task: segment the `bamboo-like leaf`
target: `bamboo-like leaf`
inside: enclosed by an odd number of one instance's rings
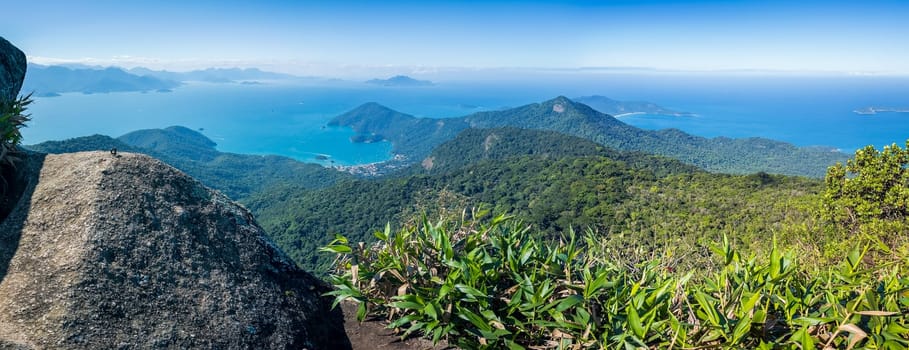
[[[635,335],[639,338],[645,338],[646,332],[641,322],[641,320],[637,311],[633,306],[630,305],[626,307],[626,312],[628,316],[628,325],[632,330]]]
[[[751,327],[751,322],[752,320],[750,315],[739,320],[735,327],[733,331],[733,336],[731,340],[731,344],[736,344],[743,339],[746,334],[750,331]]]
[[[492,327],[480,316],[474,313],[468,309],[459,307],[457,310],[457,316],[469,322],[482,331],[492,331]]]
[[[556,311],[562,312],[584,301],[584,298],[579,295],[575,294],[567,297],[561,300],[556,307]]]
[[[334,245],[330,245],[323,247],[319,249],[320,251],[325,252],[339,254],[350,253],[352,250],[349,246],[345,245],[336,244]]]

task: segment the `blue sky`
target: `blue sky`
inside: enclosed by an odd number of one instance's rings
[[[207,1],[50,1],[32,0],[4,4],[0,34],[24,49],[34,62],[72,61],[99,64],[138,65],[179,70],[212,66],[255,66],[299,74],[339,76],[393,72],[412,73],[485,69],[574,69],[588,67],[640,67],[671,71],[716,71],[739,70],[894,74],[909,75],[909,1],[814,2],[810,1],[625,1],[600,2],[566,1],[423,1],[403,2]]]

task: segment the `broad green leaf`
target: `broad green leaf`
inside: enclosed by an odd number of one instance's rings
[[[574,294],[562,299],[556,307],[556,311],[562,312],[580,303],[584,302],[584,298],[582,296]]]
[[[645,338],[646,332],[641,322],[641,320],[636,309],[630,305],[626,307],[626,312],[628,316],[628,325],[632,330],[635,335],[639,338]]]

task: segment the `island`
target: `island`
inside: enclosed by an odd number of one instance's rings
[[[604,96],[596,95],[573,98],[573,100],[587,105],[602,113],[608,114],[617,117],[622,117],[643,114],[659,115],[679,117],[692,117],[697,115],[693,113],[677,111],[666,108],[651,102],[641,101],[622,101],[614,100]]]
[[[860,115],[875,115],[881,113],[909,113],[909,108],[903,108],[881,107],[875,107],[871,106],[873,107],[868,107],[854,110],[853,112]]]
[[[384,86],[389,87],[403,87],[426,86],[430,86],[435,84],[431,81],[425,80],[420,80],[414,79],[410,77],[402,75],[398,75],[387,79],[372,79],[365,82],[369,84]]]

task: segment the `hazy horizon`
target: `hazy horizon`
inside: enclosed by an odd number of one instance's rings
[[[842,2],[721,2],[717,1],[557,2],[387,2],[379,4],[349,2],[325,4],[291,1],[199,1],[189,4],[173,1],[95,1],[88,3],[50,1],[38,3],[23,2],[6,5],[5,12],[18,14],[0,23],[2,35],[24,50],[35,64],[73,63],[182,71],[215,67],[252,67],[296,75],[360,79],[401,74],[432,77],[501,74],[589,74],[635,72],[639,74],[860,75],[909,76],[909,48],[904,43],[909,27],[902,18],[909,8],[909,3],[896,1]]]

